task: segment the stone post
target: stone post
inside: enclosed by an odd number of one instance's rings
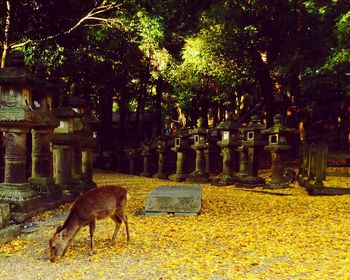
[[[140,176],[146,177],[150,177],[151,175],[149,171],[149,164],[150,154],[151,156],[150,148],[151,148],[149,143],[143,143],[141,147],[141,155],[143,158],[143,172],[140,173]]]
[[[54,173],[55,183],[60,185],[63,192],[63,201],[71,201],[75,199],[83,189],[81,176],[82,164],[80,147],[82,140],[79,134],[74,132],[77,130],[75,119],[81,118],[81,114],[74,111],[68,104],[68,96],[64,95],[61,98],[61,102],[60,106],[53,110],[53,113],[56,118],[60,120],[60,126],[55,129],[51,139],[54,155]]]
[[[158,140],[158,143],[156,151],[158,154],[158,172],[152,176],[155,178],[162,179],[167,179],[168,177],[166,173],[165,172],[165,155],[167,151],[167,144],[166,140],[161,138],[161,139]]]
[[[15,221],[22,222],[26,220],[42,210],[41,200],[37,193],[31,189],[26,177],[26,134],[29,130],[25,128],[10,128],[5,130],[5,167],[4,182],[0,184],[0,200],[3,202],[9,203],[11,208],[11,216]]]
[[[207,138],[208,130],[202,127],[203,125],[203,120],[199,118],[198,123],[198,128],[190,129],[189,134],[194,136],[194,143],[195,144],[191,145],[191,148],[196,151],[195,166],[195,170],[189,174],[188,178],[186,180],[190,182],[204,183],[209,181],[209,175],[205,170],[205,151],[208,150]]]
[[[50,136],[54,129],[32,129],[32,173],[29,181],[31,188],[37,191],[42,197],[47,208],[51,208],[55,207],[59,204],[61,195],[61,190],[59,186],[54,183],[53,177],[53,173],[52,154],[50,150]]]
[[[131,174],[135,174],[135,161],[137,154],[137,149],[133,148],[128,148],[124,151],[126,151],[127,157],[129,161],[128,173]]]
[[[238,145],[238,129],[239,125],[235,118],[233,114],[228,115],[228,119],[220,123],[217,127],[222,133],[222,140],[216,143],[221,147],[222,162],[223,167],[222,171],[214,180],[214,184],[219,186],[230,185],[236,182],[237,178],[233,175],[234,155],[234,150]]]
[[[41,199],[36,192],[31,189],[26,176],[26,135],[36,122],[35,112],[31,109],[32,89],[37,86],[38,81],[28,70],[24,68],[24,55],[18,51],[9,55],[9,66],[0,69],[0,128],[4,135],[5,157],[4,182],[0,184],[0,202],[9,203],[11,211],[11,218],[19,222],[23,222],[37,213],[42,210]]]
[[[265,180],[258,176],[258,168],[259,156],[261,153],[263,146],[266,144],[261,133],[262,129],[263,130],[267,128],[261,124],[258,116],[251,116],[251,120],[247,126],[240,129],[242,133],[242,150],[241,154],[242,158],[246,165],[245,173],[241,172],[239,178],[240,183],[238,185],[246,187],[254,187],[261,186],[265,185]]]
[[[271,166],[271,183],[266,187],[275,189],[278,188],[285,188],[289,187],[289,183],[284,180],[283,173],[283,165],[281,159],[281,153],[290,150],[291,146],[287,142],[287,135],[295,131],[295,129],[288,128],[283,125],[282,118],[281,114],[274,115],[274,125],[270,128],[260,132],[269,136],[268,144],[264,149],[270,152],[272,161]]]
[[[185,158],[184,154],[188,151],[189,147],[188,142],[188,134],[187,130],[183,129],[178,131],[178,132],[175,136],[174,134],[175,140],[174,148],[173,146],[171,149],[172,151],[176,152],[177,156],[176,165],[176,172],[168,177],[169,180],[178,182],[186,180],[188,176],[184,169],[184,164]]]

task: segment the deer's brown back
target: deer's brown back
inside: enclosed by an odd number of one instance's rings
[[[92,189],[85,193],[76,200],[73,205],[70,212],[74,215],[76,219],[80,221],[82,225],[87,225],[91,221],[104,218],[112,215],[116,211],[121,211],[124,207],[126,203],[127,191],[121,187],[113,186],[106,186]]]

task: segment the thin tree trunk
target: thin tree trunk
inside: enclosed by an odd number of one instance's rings
[[[10,22],[11,13],[10,15],[10,12],[11,8],[9,0],[7,0],[5,3],[6,8],[5,13],[5,20],[4,35],[4,39],[2,43],[3,48],[1,58],[1,63],[0,68],[4,68],[6,63],[7,54],[9,46],[8,47],[9,41]]]
[[[266,114],[266,118],[267,126],[270,127],[273,123],[273,118],[275,111],[274,112],[273,90],[273,84],[269,69],[262,59],[260,54],[256,53],[254,56],[254,60],[256,68],[255,75],[256,73],[256,78],[259,82],[261,91],[261,95],[263,98]]]
[[[160,78],[158,78],[156,84],[156,91],[155,110],[155,117],[156,121],[155,128],[155,134],[154,136],[162,135],[163,134],[162,111],[162,96],[164,84],[163,80]]]

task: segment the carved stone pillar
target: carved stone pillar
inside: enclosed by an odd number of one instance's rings
[[[38,192],[42,197],[46,203],[51,204],[52,207],[56,206],[59,202],[60,197],[62,192],[59,186],[54,184],[53,175],[53,162],[52,153],[50,149],[50,137],[54,129],[50,128],[50,129],[31,129],[32,137],[32,173],[29,181],[31,188]]]
[[[31,189],[26,177],[26,134],[29,129],[25,128],[9,128],[5,130],[5,167],[4,182],[0,184],[0,200],[10,204],[11,212],[11,217],[18,222],[23,222],[41,210],[40,202],[41,202],[40,198],[36,192]]]

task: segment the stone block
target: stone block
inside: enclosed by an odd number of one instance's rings
[[[21,227],[20,225],[9,225],[11,226],[7,226],[1,229],[0,230],[0,244],[3,244],[8,242],[14,239],[19,235],[20,235]]]
[[[172,214],[176,216],[189,216],[198,215],[200,211],[201,207],[201,186],[160,186],[150,192],[147,197],[145,203],[145,216]]]
[[[0,224],[1,224],[0,228],[5,226],[9,223],[10,215],[10,205],[6,203],[0,203],[0,220],[1,220]]]

